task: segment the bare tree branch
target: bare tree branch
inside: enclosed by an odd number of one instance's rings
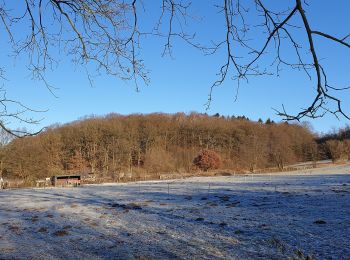
[[[46,77],[46,72],[58,66],[57,51],[71,58],[72,62],[85,68],[90,83],[94,74],[104,73],[132,82],[139,91],[139,84],[149,84],[149,73],[142,58],[143,38],[150,37],[163,41],[164,47],[160,55],[173,57],[173,46],[180,40],[206,55],[217,55],[223,59],[218,68],[217,78],[210,86],[207,108],[210,106],[214,89],[230,79],[236,83],[236,100],[242,81],[248,82],[251,77],[276,74],[270,71],[276,71],[277,76],[283,68],[303,71],[311,81],[311,91],[315,85],[316,93],[309,105],[294,115],[290,115],[284,107],[276,113],[287,120],[299,120],[305,117],[316,118],[328,113],[349,118],[343,110],[341,101],[333,92],[347,91],[350,87],[337,87],[329,83],[326,68],[320,62],[318,46],[314,38],[315,36],[350,49],[349,34],[341,38],[318,30],[314,30],[305,11],[309,7],[306,1],[295,0],[279,9],[272,8],[270,1],[256,0],[247,1],[237,0],[221,0],[210,4],[213,10],[221,16],[222,27],[218,28],[221,32],[221,38],[212,38],[209,34],[209,42],[201,42],[192,24],[199,22],[192,10],[193,1],[189,0],[158,0],[159,10],[147,10],[147,4],[141,0],[24,0],[15,5],[4,0],[0,0],[0,24],[12,47],[15,56],[23,56],[27,58],[27,65],[33,79],[41,81],[54,96],[55,88]],[[143,19],[147,19],[149,15],[156,16],[155,24],[150,29],[145,27]],[[266,66],[265,56],[273,58],[271,66]],[[9,115],[18,120],[21,114],[6,113],[3,116]],[[93,72],[88,70],[88,64],[94,65],[97,71]],[[21,34],[17,32],[16,27],[21,27]],[[300,38],[300,32],[304,33],[304,38]],[[0,69],[0,77],[4,75]],[[4,123],[0,127],[7,127]]]

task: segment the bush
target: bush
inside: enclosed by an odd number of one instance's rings
[[[343,144],[341,141],[337,140],[330,140],[326,141],[326,146],[328,150],[328,154],[329,153],[332,160],[334,162],[340,159],[341,159],[343,150]]]
[[[193,163],[195,166],[204,171],[215,169],[218,169],[220,166],[221,161],[220,157],[215,151],[209,150],[202,150],[198,155],[198,156],[194,158]]]

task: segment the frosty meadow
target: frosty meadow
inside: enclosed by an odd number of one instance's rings
[[[118,258],[125,259],[257,259],[347,259],[350,255],[350,165],[342,165],[298,172],[251,175],[245,176],[197,177],[181,180],[144,182],[120,184],[89,185],[78,188],[21,189],[0,191],[0,259],[114,259]]]

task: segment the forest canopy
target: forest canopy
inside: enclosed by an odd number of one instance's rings
[[[203,153],[215,155],[214,168],[227,169],[237,171],[255,171],[270,167],[282,169],[288,164],[305,161],[312,161],[318,158],[317,147],[314,134],[305,126],[297,124],[275,123],[270,120],[255,122],[243,117],[235,118],[193,113],[189,114],[178,113],[173,115],[166,114],[133,115],[125,116],[113,114],[103,117],[96,117],[78,121],[68,124],[49,128],[39,135],[16,139],[1,149],[1,156],[3,175],[8,178],[17,178],[29,181],[58,174],[69,173],[92,173],[98,176],[117,178],[121,173],[130,172],[137,174],[142,172],[155,173],[169,172],[177,173],[202,170],[196,167],[199,161],[194,159]]]

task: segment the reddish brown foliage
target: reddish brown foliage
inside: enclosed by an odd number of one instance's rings
[[[220,167],[221,161],[220,157],[215,151],[209,150],[202,150],[199,154],[193,161],[194,165],[198,167],[200,169],[205,171],[213,169],[217,169]]]
[[[318,159],[318,148],[311,131],[304,126],[295,124],[277,123],[264,124],[250,121],[245,118],[215,117],[202,114],[191,113],[190,115],[181,114],[169,115],[164,114],[134,115],[127,116],[111,115],[101,118],[90,118],[61,126],[53,127],[37,136],[16,139],[0,148],[0,158],[3,168],[3,177],[22,180],[27,182],[63,173],[67,171],[74,173],[93,173],[99,177],[118,176],[135,176],[140,173],[190,172],[194,165],[194,159],[204,147],[212,151],[217,151],[222,159],[220,167],[237,171],[246,170],[254,171],[270,167],[281,167],[298,162]],[[201,170],[215,169],[217,163],[210,162],[204,163],[206,159],[197,158]],[[326,148],[324,154],[328,155]]]

